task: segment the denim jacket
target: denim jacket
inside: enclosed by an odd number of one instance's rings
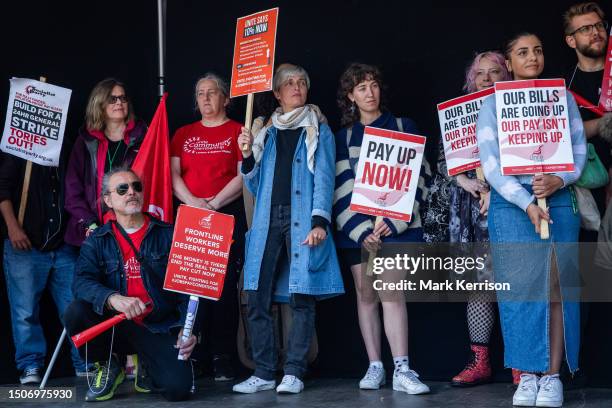
[[[330,226],[335,174],[335,150],[334,135],[326,124],[320,124],[318,145],[315,154],[314,174],[309,171],[307,164],[306,131],[302,130],[293,159],[291,182],[291,259],[279,275],[276,285],[275,300],[286,301],[291,293],[311,294],[320,297],[344,293],[344,289]],[[257,290],[261,265],[269,228],[271,206],[270,202],[274,180],[277,128],[271,127],[268,131],[267,139],[261,159],[249,173],[243,175],[246,186],[256,199],[253,221],[246,238],[246,253],[244,269],[244,290]],[[327,238],[317,246],[312,248],[301,244],[311,230],[311,220],[312,216],[321,216],[329,222],[327,229]]]
[[[188,296],[173,292],[164,290],[163,285],[173,233],[173,226],[149,216],[150,221],[139,251],[146,262],[141,263],[141,274],[144,285],[153,303],[153,309],[143,320],[144,326],[154,333],[167,333],[171,328],[182,327],[185,319],[188,300]],[[110,222],[96,229],[82,244],[77,264],[77,270],[73,285],[74,297],[92,303],[94,311],[101,315],[109,296],[115,293],[126,295],[127,288],[122,254]]]

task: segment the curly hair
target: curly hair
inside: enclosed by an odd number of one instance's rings
[[[337,103],[342,115],[341,122],[343,127],[351,125],[360,120],[360,115],[359,110],[355,107],[353,102],[348,98],[348,94],[352,92],[357,85],[366,80],[372,80],[377,82],[381,91],[380,98],[381,98],[380,109],[383,110],[385,103],[385,87],[380,70],[375,66],[359,63],[351,63],[342,74],[340,78],[337,94]]]

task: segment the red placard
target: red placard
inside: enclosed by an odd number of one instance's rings
[[[164,284],[164,289],[181,293],[218,300],[222,292],[228,261],[234,226],[234,217],[229,215],[199,208],[181,205],[178,210],[171,249]]]
[[[603,79],[601,89],[601,94],[599,102],[599,106],[605,111],[610,112],[612,111],[612,29],[611,29],[606,56]]]
[[[237,19],[234,51],[233,58],[230,96],[235,97],[258,92],[268,91],[272,89],[272,83],[278,14],[279,8],[274,8]]]

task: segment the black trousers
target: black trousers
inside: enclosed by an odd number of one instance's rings
[[[235,224],[233,235],[233,242],[231,246],[227,269],[221,298],[217,301],[205,299],[200,299],[198,314],[202,320],[202,329],[205,343],[209,346],[213,356],[220,355],[233,356],[237,354],[237,335],[239,315],[238,292],[238,281],[244,258],[245,234],[247,230],[247,224],[242,196],[233,202],[220,209],[219,212],[234,216]]]
[[[188,399],[193,381],[191,363],[177,359],[178,351],[174,346],[178,337],[169,333],[159,334],[153,333],[146,328],[131,321],[125,321],[116,325],[114,329],[113,352],[127,354],[137,353],[144,363],[155,386],[162,389],[162,394],[168,401],[179,401]],[[65,311],[63,318],[68,332],[71,337],[113,316],[112,312],[107,312],[102,316],[94,312],[91,304],[82,300],[74,300]],[[85,359],[85,351],[87,346],[87,362],[108,362],[113,330],[109,329],[79,349],[81,356]]]

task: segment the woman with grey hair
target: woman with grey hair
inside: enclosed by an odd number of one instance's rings
[[[271,123],[263,127],[254,138],[249,129],[243,128],[238,141],[244,148],[241,171],[248,189],[256,198],[253,220],[247,236],[244,276],[244,288],[248,294],[247,304],[252,353],[256,368],[253,376],[233,387],[234,392],[251,393],[275,388],[277,360],[273,322],[270,307],[272,300],[289,302],[292,313],[292,323],[289,334],[287,354],[282,382],[276,389],[278,393],[300,393],[304,386],[302,379],[307,369],[307,357],[314,331],[315,321],[315,302],[317,298],[333,296],[344,292],[342,280],[330,228],[335,171],[335,149],[334,136],[317,106],[306,103],[310,80],[305,70],[299,66],[283,64],[275,72],[273,89],[280,106],[272,115]]]
[[[241,124],[228,118],[226,114],[226,109],[229,103],[229,89],[226,82],[215,74],[208,73],[195,83],[195,97],[198,110],[201,116],[200,120],[182,127],[176,131],[171,142],[171,168],[174,194],[181,202],[191,206],[217,211],[234,216],[235,226],[233,239],[223,292],[219,301],[202,301],[200,307],[204,307],[203,315],[210,322],[205,322],[204,327],[210,327],[210,335],[216,381],[226,381],[234,379],[233,361],[236,354],[236,340],[238,319],[237,282],[243,258],[244,248],[244,235],[246,231],[246,219],[242,197],[242,176],[239,171],[242,161],[242,155],[237,140],[241,130]]]

